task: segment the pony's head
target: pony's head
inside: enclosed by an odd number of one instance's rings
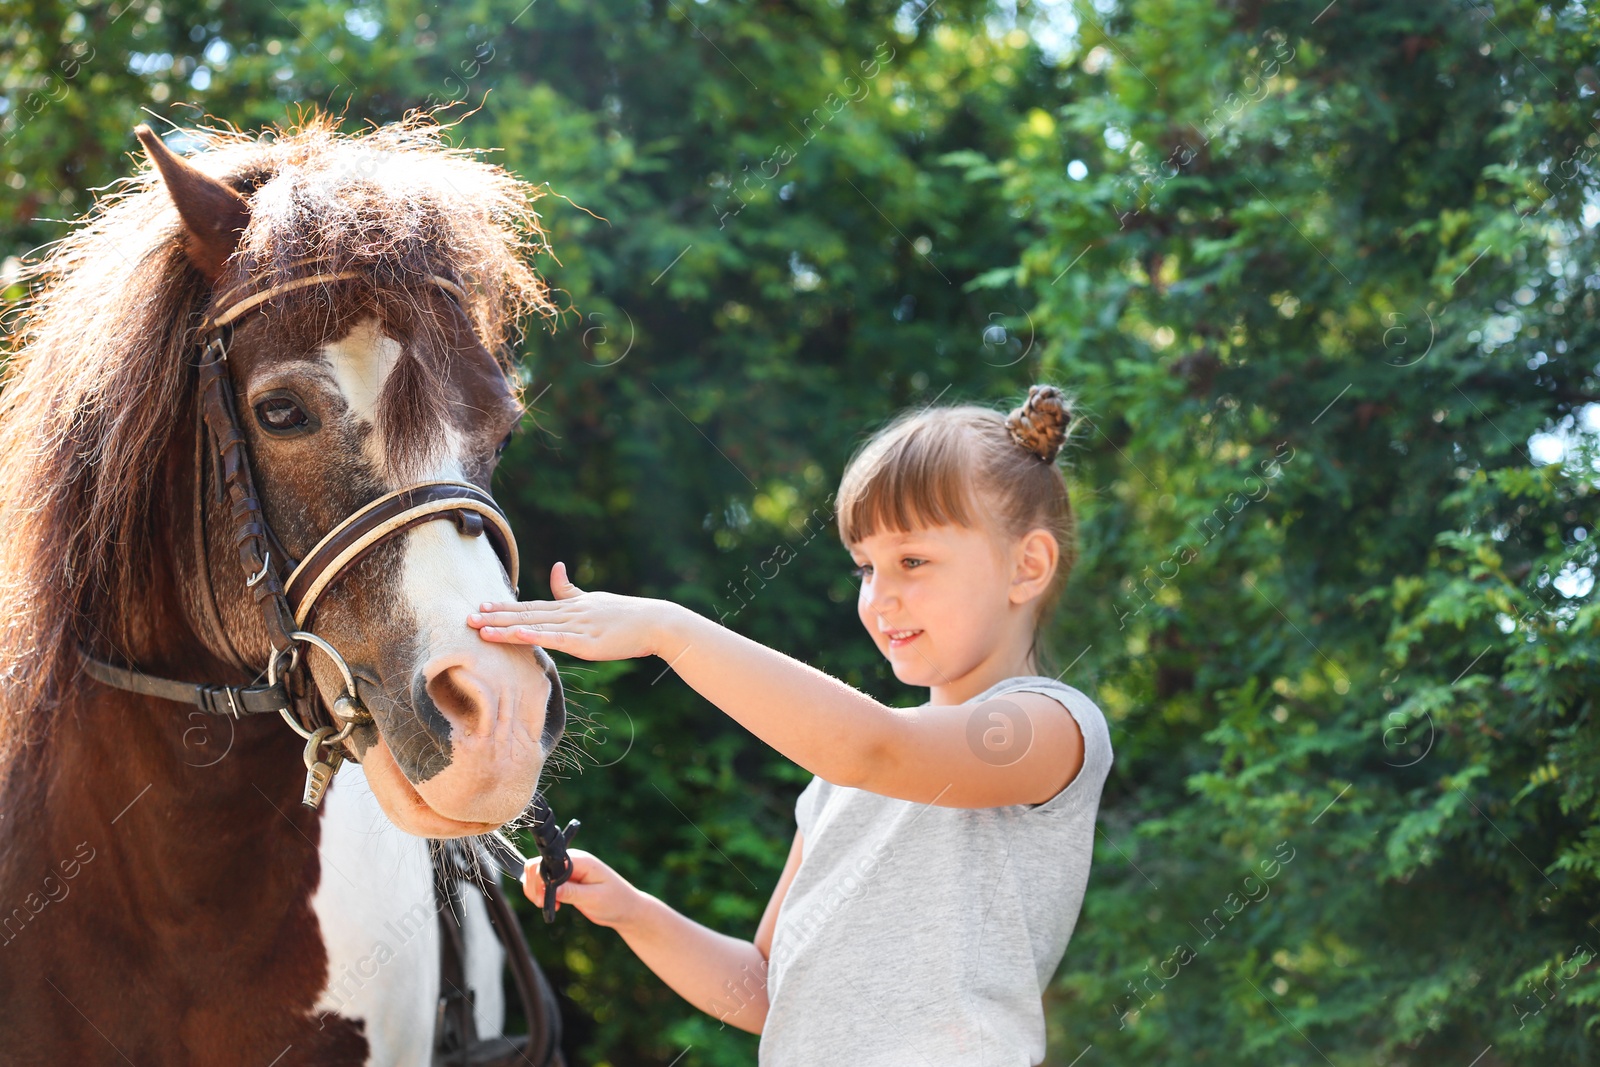
[[[153,166],[47,258],[0,409],[0,509],[36,497],[7,520],[5,562],[64,590],[32,610],[66,609],[68,622],[10,623],[0,672],[17,672],[21,640],[47,650],[35,702],[58,701],[71,680],[66,646],[82,642],[119,656],[174,660],[168,634],[177,622],[218,663],[259,670],[274,653],[267,628],[239,564],[238,517],[230,512],[218,463],[196,444],[194,328],[226,306],[249,306],[231,322],[226,356],[237,416],[266,522],[283,554],[300,560],[343,519],[385,494],[430,480],[470,482],[486,490],[500,451],[523,413],[502,345],[521,313],[552,311],[547,291],[525,260],[542,242],[529,188],[505,172],[440,145],[438,128],[420,119],[349,138],[323,120],[261,139],[216,130],[189,134],[210,149],[183,159],[146,128],[138,132]],[[468,524],[426,520],[385,538],[320,592],[313,629],[344,656],[372,718],[350,737],[382,808],[401,829],[437,838],[482,832],[516,818],[528,804],[563,721],[559,681],[549,657],[480,641],[464,620],[482,602],[515,596],[501,556]],[[329,658],[304,647],[316,688],[330,707],[347,686]],[[175,609],[141,609],[163,577],[176,588]],[[171,575],[150,572],[166,536]],[[17,606],[27,591],[15,580],[0,608]]]

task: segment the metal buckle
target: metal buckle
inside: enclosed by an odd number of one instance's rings
[[[215,685],[205,685],[198,687],[203,708],[209,713],[239,720],[244,716],[236,700],[237,691],[234,687]]]
[[[270,549],[265,554],[260,571],[253,576],[247,579],[245,584],[247,588],[253,588],[257,585],[267,576],[271,562],[271,553]]]

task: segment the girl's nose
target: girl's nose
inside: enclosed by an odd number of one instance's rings
[[[890,584],[874,581],[871,585],[863,585],[863,599],[866,606],[876,614],[884,614],[894,609],[898,602],[897,594]]]

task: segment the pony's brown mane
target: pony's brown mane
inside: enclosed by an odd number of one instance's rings
[[[193,331],[210,289],[180,250],[177,212],[154,170],[148,166],[99,202],[84,224],[27,269],[34,287],[5,343],[0,391],[0,761],[44,733],[79,669],[75,646],[112,621],[99,616],[135,589],[151,548],[151,482],[190,399]],[[255,135],[220,128],[185,131],[205,148],[189,160],[201,171],[227,181],[251,199],[252,218],[239,247],[252,276],[263,287],[306,273],[305,260],[315,257],[318,271],[361,269],[396,285],[446,269],[470,291],[467,310],[480,338],[494,350],[526,313],[554,314],[549,292],[528,261],[546,249],[530,185],[443,142],[444,128],[425,115],[354,135],[340,134],[335,120],[315,114],[298,125]],[[385,392],[380,417],[396,426],[429,425],[431,368],[402,366]]]

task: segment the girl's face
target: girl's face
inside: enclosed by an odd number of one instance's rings
[[[1015,668],[1011,661],[1025,656],[1032,639],[1033,612],[1027,603],[1018,603],[1018,549],[993,532],[953,524],[906,531],[880,530],[850,547],[860,581],[858,616],[902,683],[933,689],[937,703],[941,694],[954,697],[955,703],[968,697],[961,679],[995,673],[985,667]]]

